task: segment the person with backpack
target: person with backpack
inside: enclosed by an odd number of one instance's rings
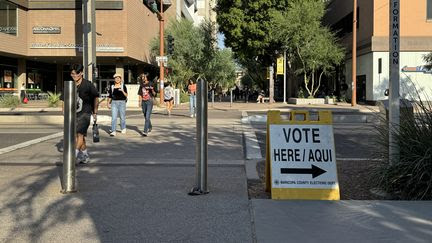
[[[111,86],[108,92],[109,96],[108,95],[107,106],[111,111],[112,121],[111,123],[110,136],[116,136],[116,131],[118,113],[120,116],[120,125],[122,134],[126,134],[126,122],[125,118],[126,114],[126,103],[128,95],[127,89],[123,82],[122,83],[122,78],[120,74],[116,73],[113,77],[114,77],[115,81]]]
[[[174,90],[171,86],[170,82],[168,82],[167,81],[166,86],[164,89],[164,103],[165,101],[168,116],[170,116],[173,108],[174,98]]]
[[[85,138],[87,135],[87,131],[90,124],[91,117],[93,114],[93,119],[96,125],[99,100],[99,94],[96,88],[90,81],[83,78],[83,65],[79,64],[75,64],[71,66],[71,76],[76,85],[77,89],[76,104],[77,102],[76,119],[76,155],[77,163],[89,163],[90,157],[87,151],[86,139]],[[59,99],[64,100],[64,94],[63,93]]]
[[[153,87],[148,79],[147,75],[143,74],[142,73],[139,77],[140,82],[140,86],[138,90],[138,97],[139,95],[138,101],[139,105],[142,109],[143,114],[145,119],[144,130],[142,134],[144,136],[148,136],[148,133],[151,132],[152,128],[151,120],[150,120],[153,107],[153,98],[155,97],[156,93]]]

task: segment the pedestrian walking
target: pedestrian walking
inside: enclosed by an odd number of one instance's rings
[[[83,65],[79,64],[75,64],[71,66],[71,76],[77,87],[77,94],[76,133],[76,153],[77,163],[90,163],[90,157],[87,148],[86,141],[87,131],[90,124],[92,114],[95,124],[97,120],[98,105],[99,103],[99,94],[94,85],[90,81],[83,78]],[[61,95],[61,100],[64,100],[64,94]]]
[[[147,137],[149,132],[150,133],[152,129],[151,119],[151,115],[153,107],[153,98],[154,98],[156,94],[153,87],[149,81],[147,75],[143,74],[142,73],[139,77],[140,81],[140,86],[138,91],[139,101],[139,106],[141,106],[145,121],[143,133],[142,135]]]
[[[122,78],[120,74],[117,73],[113,75],[115,81],[114,82],[109,89],[108,94],[109,94],[107,102],[107,108],[111,109],[111,118],[112,116],[111,128],[109,132],[111,136],[116,136],[117,118],[119,114],[120,118],[120,126],[122,134],[126,134],[126,103],[128,95],[128,92],[126,87],[122,81]]]
[[[188,92],[190,104],[189,106],[190,110],[190,117],[195,117],[196,115],[196,83],[195,83],[190,79],[189,78],[188,87]]]
[[[165,84],[166,86],[164,89],[164,103],[165,101],[168,117],[169,115],[170,117],[173,106],[174,100],[174,90],[172,87],[170,82],[168,82]]]

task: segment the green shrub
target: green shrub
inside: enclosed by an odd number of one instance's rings
[[[9,108],[16,108],[21,103],[19,97],[14,95],[11,95],[7,94],[9,95],[5,95],[1,97],[0,98],[0,107]]]
[[[180,92],[180,101],[181,103],[185,103],[189,102],[189,95],[185,92]]]
[[[298,92],[298,98],[305,98],[305,94],[303,88],[300,88]]]
[[[49,92],[48,93],[48,103],[49,107],[57,107],[59,103],[60,99],[60,94]]]
[[[42,92],[42,90],[40,89],[26,89],[26,93],[29,94],[37,94]]]
[[[375,172],[376,176],[376,184],[382,189],[403,200],[432,200],[432,105],[419,100],[414,106],[414,115],[408,111],[403,109],[401,111],[401,122],[398,130],[392,124],[388,125],[385,116],[381,120],[383,125],[377,126],[378,138],[378,149],[377,156],[384,158],[388,161],[388,154],[389,142],[388,135],[390,130],[395,134],[395,142],[392,144],[397,144],[400,149],[400,160],[395,162],[391,165],[387,162],[379,166]]]

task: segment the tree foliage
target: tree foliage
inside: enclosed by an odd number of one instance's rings
[[[172,21],[166,30],[166,34],[170,34],[174,39],[174,51],[172,55],[168,57],[168,67],[172,69],[172,73],[168,75],[174,86],[182,89],[186,86],[189,79],[200,77],[205,78],[211,87],[215,86],[219,84],[223,87],[227,87],[233,84],[235,80],[235,64],[230,50],[220,50],[216,49],[215,27],[213,23],[209,22],[205,22],[199,27],[194,26],[192,22],[183,18],[181,21]],[[154,57],[159,54],[159,40],[156,38],[151,41],[151,52]]]
[[[272,28],[271,23],[273,11],[280,11],[286,9],[289,0],[256,0],[252,1],[248,0],[219,0],[216,8],[217,16],[217,21],[219,25],[219,29],[225,36],[225,45],[231,48],[234,52],[237,59],[241,62],[245,62],[255,60],[264,65],[269,65],[275,55],[275,50],[279,49],[279,43],[275,43],[268,34]]]
[[[432,68],[432,52],[430,53],[429,53],[423,56],[423,59],[426,63],[425,68],[429,70],[431,70]]]
[[[326,2],[321,0],[257,0],[253,1],[243,0],[219,0],[217,8],[217,20],[221,30],[225,36],[225,44],[232,48],[239,62],[252,74],[247,80],[253,80],[265,76],[265,68],[275,61],[277,55],[286,50],[290,61],[295,69],[296,73],[303,76],[305,87],[310,96],[316,95],[323,76],[336,65],[340,63],[344,56],[344,50],[336,44],[337,40],[334,34],[326,27],[322,26],[321,21],[325,13]],[[256,80],[257,84],[265,83],[265,79]],[[261,72],[261,75],[255,75],[255,72]]]
[[[322,26],[322,19],[325,13],[325,2],[318,0],[292,0],[289,4],[288,11],[282,12],[273,11],[272,27],[274,26],[270,34],[272,38],[281,43],[284,48],[295,57],[297,65],[296,74],[303,74],[304,85],[310,97],[315,96],[320,86],[322,77],[326,73],[342,61],[344,54],[344,50],[337,44],[337,39],[329,28]]]

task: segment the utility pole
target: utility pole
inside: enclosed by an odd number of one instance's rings
[[[269,99],[269,104],[274,103],[274,69],[273,62],[269,68]]]
[[[390,13],[389,24],[390,25],[389,32],[389,60],[390,70],[389,75],[390,79],[389,84],[389,162],[391,165],[400,160],[400,155],[399,148],[394,132],[399,129],[400,121],[400,97],[399,93],[400,85],[400,19],[400,0],[390,0],[389,9]]]
[[[83,41],[82,46],[83,56],[84,78],[93,82],[94,82],[94,70],[96,67],[96,17],[95,0],[82,0],[82,8],[83,30]]]
[[[286,104],[287,104],[286,99],[287,98],[286,95],[286,62],[287,64],[286,55],[286,48],[284,51],[284,64],[283,62],[284,70],[284,93],[283,91],[284,98],[283,103]]]
[[[352,61],[352,92],[351,105],[354,106],[356,105],[356,80],[357,72],[356,68],[357,54],[357,0],[354,0],[353,17],[353,32]]]
[[[157,17],[159,17],[160,29],[160,53],[161,59],[164,55],[164,11],[163,0],[159,0],[160,2],[160,15]],[[164,78],[164,61],[161,60],[160,63],[159,88],[160,92],[160,104],[163,104],[163,98]]]

